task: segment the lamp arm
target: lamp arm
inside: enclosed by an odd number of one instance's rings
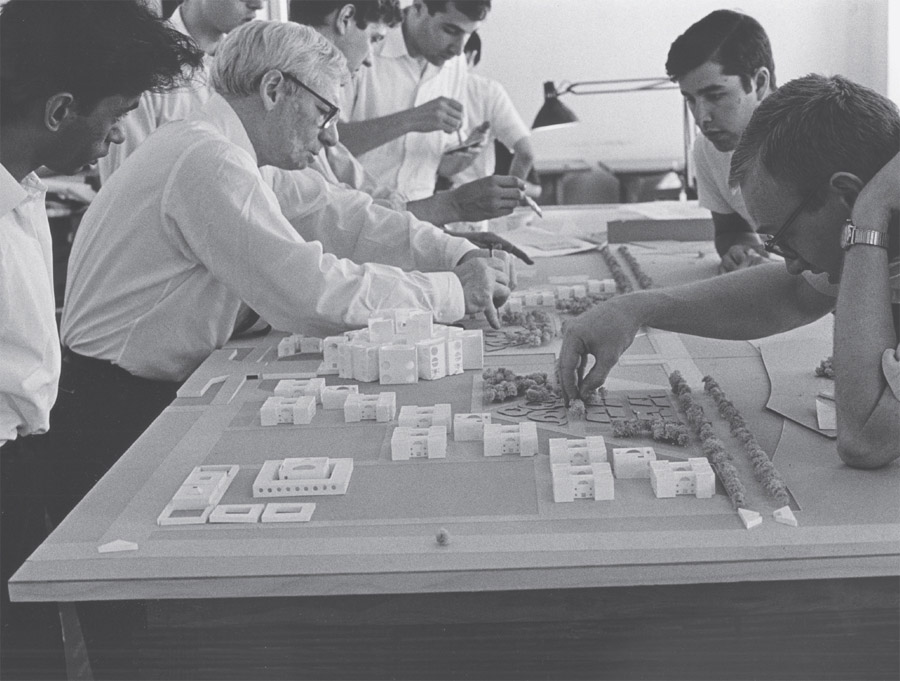
[[[556,92],[557,96],[570,93],[575,95],[608,94],[626,92],[653,91],[668,89],[674,89],[678,87],[667,78],[635,78],[633,79],[616,79],[574,82],[570,83],[563,83],[563,87]],[[614,86],[629,85],[632,86],[620,87]]]

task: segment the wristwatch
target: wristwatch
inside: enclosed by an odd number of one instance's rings
[[[841,246],[844,250],[848,250],[852,245],[862,244],[881,247],[886,249],[888,246],[888,233],[883,231],[859,228],[854,225],[851,219],[847,219],[842,229],[841,236]]]

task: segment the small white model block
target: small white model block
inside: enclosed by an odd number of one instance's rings
[[[692,495],[698,498],[710,498],[715,495],[715,475],[707,459],[702,457],[690,458],[686,461],[650,461],[649,465],[651,486],[657,498],[672,498],[683,495]]]
[[[379,382],[384,385],[417,383],[419,377],[417,353],[415,346],[404,344],[387,344],[379,347]]]
[[[478,441],[484,439],[484,426],[491,423],[491,413],[458,413],[453,416],[453,429],[455,441]]]
[[[303,336],[299,334],[293,334],[280,340],[277,347],[277,356],[280,358],[296,354],[300,351],[300,342]]]
[[[304,354],[307,353],[323,353],[323,339],[315,337],[301,337],[299,343],[299,352]]]
[[[402,326],[398,323],[397,332],[405,335],[414,342],[432,338],[433,330],[433,313],[429,311],[424,311],[414,310],[409,312]]]
[[[550,464],[567,464],[579,466],[588,465],[607,461],[607,452],[604,438],[600,436],[590,436],[580,440],[560,438],[553,438],[549,439]]]
[[[763,523],[763,520],[761,514],[754,511],[742,508],[738,508],[738,514],[746,529],[751,529]]]
[[[367,328],[357,329],[345,332],[344,335],[347,338],[348,342],[370,342],[369,332]]]
[[[422,407],[415,405],[401,406],[397,424],[402,427],[413,428],[426,428],[434,426],[443,426],[447,432],[452,432],[451,404],[438,404],[431,406]]]
[[[224,504],[215,507],[209,517],[209,523],[257,523],[264,509],[265,504]]]
[[[601,281],[603,293],[616,293],[618,289],[616,283],[614,279],[605,279]]]
[[[353,355],[351,342],[349,341],[338,346],[338,374],[340,378],[353,379]]]
[[[316,503],[273,502],[266,504],[261,517],[261,523],[273,523],[306,522],[310,521],[316,507]]]
[[[613,448],[613,466],[616,478],[622,479],[637,478],[650,478],[649,462],[657,459],[653,447],[640,447],[638,448]]]
[[[396,413],[396,392],[383,392],[376,395],[364,395],[357,393],[349,395],[344,403],[344,410],[345,422],[358,422],[364,420],[374,420],[378,422],[388,422],[394,420]]]
[[[369,341],[377,343],[388,343],[392,341],[395,333],[394,321],[393,317],[377,315],[369,316],[368,325]]]
[[[429,339],[416,342],[415,346],[417,354],[418,368],[418,372],[419,378],[426,380],[435,380],[446,377],[447,373],[446,368],[446,342],[442,339]]]
[[[573,286],[561,285],[556,287],[556,294],[558,299],[563,300],[572,298],[574,295]]]
[[[175,509],[170,502],[163,510],[157,520],[158,525],[162,526],[171,525],[202,524],[206,523],[212,511],[216,507],[212,506],[208,506],[203,509]]]
[[[507,454],[518,454],[524,457],[534,456],[537,452],[537,435],[536,424],[532,422],[525,422],[513,425],[484,424],[484,455],[489,457]]]
[[[219,491],[225,479],[225,473],[219,473],[219,478],[216,482],[196,483],[186,483],[181,486],[169,502],[172,508],[180,510],[197,509],[203,509],[211,505],[215,505],[221,497]]]
[[[281,424],[292,424],[296,425],[309,424],[315,415],[316,411],[316,397],[312,395],[306,395],[301,397],[291,398],[276,396],[267,398],[260,410],[261,426],[273,426]]]
[[[524,306],[535,306],[540,305],[542,297],[541,292],[529,291],[524,294]]]
[[[445,343],[446,349],[446,372],[448,376],[460,374],[464,373],[464,358],[463,339],[458,337],[447,338]]]
[[[322,404],[322,392],[326,385],[325,379],[321,378],[313,378],[309,379],[287,379],[279,381],[274,391],[274,395],[278,396],[287,397],[313,396],[318,404]]]
[[[139,547],[137,543],[121,539],[119,540],[115,540],[99,546],[97,551],[100,553],[113,553],[118,552],[138,550]]]
[[[466,330],[458,333],[456,337],[462,340],[463,368],[467,370],[472,369],[483,369],[483,363],[484,352],[483,333],[479,328],[478,330]]]
[[[582,284],[572,286],[572,293],[574,298],[583,298],[587,296],[587,290],[586,286]]]
[[[391,444],[392,460],[408,460],[412,458],[446,458],[447,440],[447,430],[442,426],[433,426],[425,428],[401,427],[396,427],[392,435]]]
[[[330,336],[323,339],[323,362],[318,372],[320,374],[337,374],[339,371],[339,346],[347,343],[348,339],[344,336]]]
[[[556,292],[551,289],[548,289],[540,291],[541,300],[540,305],[545,306],[555,307],[556,303]]]
[[[784,506],[784,507],[777,509],[773,512],[773,516],[776,522],[794,527],[798,527],[798,522],[789,506]]]
[[[587,284],[587,293],[594,294],[598,294],[603,292],[603,285],[601,280],[592,279],[588,279]]]
[[[308,479],[321,479],[327,477],[328,469],[328,457],[298,457],[296,458],[287,458],[282,461],[278,471],[278,479],[283,480]]]
[[[571,502],[577,499],[614,500],[614,479],[609,463],[604,461],[586,465],[552,464],[551,468],[554,502]]]
[[[349,344],[352,354],[353,376],[354,379],[361,382],[373,382],[379,380],[379,352],[378,345],[370,343],[353,342]]]
[[[340,458],[336,459],[328,458],[328,476],[322,479],[286,480],[279,480],[277,475],[283,460],[267,460],[261,468],[253,484],[253,494],[254,498],[267,497],[280,497],[322,495],[338,495],[346,493],[353,469],[353,459],[347,458]]]
[[[510,312],[522,312],[525,304],[525,299],[521,296],[511,296],[507,301],[506,306]]]
[[[335,386],[327,386],[322,390],[323,409],[327,410],[342,409],[347,398],[351,394],[358,394],[360,388],[356,385],[337,385]]]

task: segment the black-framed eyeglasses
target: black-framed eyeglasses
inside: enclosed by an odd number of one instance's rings
[[[282,71],[283,77],[298,85],[314,96],[328,107],[328,112],[324,115],[324,119],[319,126],[321,130],[326,130],[334,126],[337,122],[340,108],[332,103],[288,72]]]
[[[795,260],[799,258],[799,254],[792,248],[782,242],[790,228],[800,215],[809,205],[818,193],[818,187],[807,195],[774,234],[765,239],[763,246],[766,251],[791,260]]]

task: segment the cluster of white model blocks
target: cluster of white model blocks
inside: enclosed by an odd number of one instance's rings
[[[328,495],[340,495],[346,493],[354,466],[352,458],[304,457],[279,460],[268,460],[264,462],[253,484],[253,494],[254,498]]]
[[[367,420],[373,420],[380,423],[393,421],[396,415],[396,392],[383,392],[373,395],[361,394],[357,392],[350,392],[346,397],[343,406],[345,422],[349,423]]]
[[[553,438],[549,441],[553,497],[555,502],[571,502],[577,499],[614,500],[614,480],[611,468],[608,462],[605,441],[602,436],[591,436],[580,440]]]
[[[633,448],[616,448],[612,449],[613,459],[613,468],[616,478],[620,479],[643,478],[650,478],[650,462],[656,460],[656,455],[653,447],[635,447]]]
[[[584,298],[589,294],[613,293],[617,291],[615,280],[611,279],[598,280],[594,279],[588,279],[582,283],[567,285],[558,285],[553,288],[538,289],[512,292],[501,311],[521,312],[524,307],[545,306],[554,307],[557,301],[575,298]]]
[[[315,353],[319,353],[323,352],[323,339],[315,337],[307,337],[300,334],[293,334],[282,339],[277,346],[277,356],[281,358],[296,354]]]
[[[518,454],[523,457],[530,457],[537,454],[538,446],[536,423],[532,422],[523,422],[512,425],[506,425],[487,423],[483,424],[484,456],[489,457],[494,457],[506,454]]]
[[[669,461],[655,460],[649,462],[650,478],[651,486],[657,498],[672,498],[676,496],[689,495],[699,498],[710,498],[715,495],[715,474],[707,459],[702,457],[697,457],[682,461]]]
[[[378,381],[384,385],[417,383],[419,379],[434,380],[462,373],[467,369],[481,369],[483,365],[483,335],[481,330],[468,330],[434,324],[431,312],[401,309],[375,311],[369,318],[368,328],[350,332],[341,337],[324,338],[324,360],[317,373],[323,374],[336,373],[339,377],[365,382]]]
[[[408,460],[412,458],[426,458],[431,459],[446,458],[447,442],[447,431],[444,425],[436,425],[422,428],[398,426],[394,430],[391,440],[391,454],[392,460]]]
[[[305,396],[313,396],[317,404],[322,404],[322,393],[326,386],[325,378],[307,378],[305,379],[286,379],[280,380],[273,391],[275,396],[278,396],[291,398]]]
[[[273,426],[283,424],[303,425],[311,422],[316,413],[316,397],[312,395],[306,395],[298,397],[285,397],[276,395],[266,399],[260,410],[261,426]]]

